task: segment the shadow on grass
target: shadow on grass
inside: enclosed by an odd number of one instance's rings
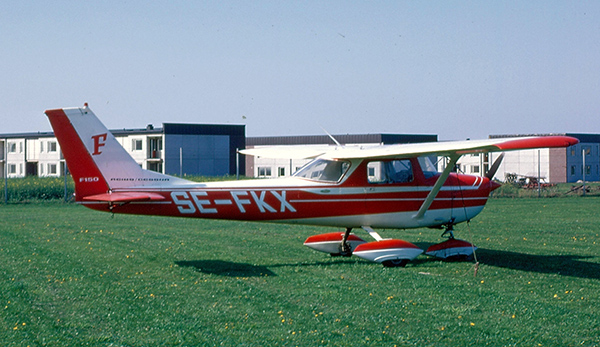
[[[328,262],[321,262],[305,263],[301,262],[292,264],[285,264],[259,265],[243,263],[238,263],[221,260],[204,260],[182,261],[176,261],[175,264],[181,267],[190,267],[194,268],[199,272],[221,276],[234,277],[253,277],[278,276],[268,268],[304,266],[333,266],[354,263],[358,260],[354,258],[338,258],[334,261]]]
[[[593,258],[589,256],[567,255],[536,255],[505,251],[478,249],[477,256],[480,263],[490,266],[513,269],[517,270],[550,274],[599,280],[600,278],[600,264],[592,262],[588,262],[583,260]]]
[[[181,267],[190,267],[194,268],[198,271],[207,274],[212,274],[221,276],[236,277],[253,277],[278,276],[265,266],[217,260],[195,260],[193,261],[176,261],[175,264]]]
[[[586,262],[585,259],[593,258],[588,256],[566,255],[536,255],[505,251],[482,249],[478,249],[476,254],[479,262],[483,265],[523,271],[600,280],[600,263]],[[268,268],[300,266],[337,266],[356,263],[357,259],[353,258],[340,258],[334,261],[307,263],[260,265],[233,262],[221,260],[206,260],[178,261],[174,263],[181,267],[191,267],[199,272],[221,276],[234,277],[253,277],[278,276]],[[440,261],[439,259],[419,257],[409,263],[409,267],[417,267],[422,264],[433,261]],[[445,260],[445,262],[473,262],[473,260],[457,259],[453,260]],[[377,267],[378,264],[371,264]]]
[[[479,262],[484,265],[502,268],[524,271],[565,276],[600,280],[600,264],[593,262],[588,262],[584,259],[594,258],[590,256],[566,255],[537,255],[506,251],[485,249],[479,248],[476,253]],[[440,259],[432,258],[426,259],[418,258],[412,262],[415,265],[433,260],[440,261]],[[428,243],[417,243],[416,245],[424,250],[434,244]],[[447,261],[456,261],[473,262],[472,258],[468,259],[448,260]]]

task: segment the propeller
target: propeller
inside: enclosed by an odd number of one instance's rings
[[[504,153],[501,153],[498,157],[494,162],[486,174],[485,177],[489,179],[489,180],[493,180],[492,179],[496,173],[504,157]]]

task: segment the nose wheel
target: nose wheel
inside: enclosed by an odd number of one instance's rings
[[[468,258],[472,256],[477,248],[473,244],[463,240],[456,239],[453,232],[454,220],[453,219],[445,225],[445,230],[440,237],[447,238],[446,241],[430,246],[425,253],[428,255],[443,259],[456,259],[456,260]]]

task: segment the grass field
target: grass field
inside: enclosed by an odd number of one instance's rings
[[[508,346],[600,346],[600,197],[549,199],[492,199],[483,213],[470,223],[458,226],[457,236],[472,241],[481,248],[476,252],[480,264],[476,277],[473,262],[444,262],[421,256],[404,268],[386,268],[354,258],[332,258],[304,247],[301,242],[310,235],[332,230],[325,228],[152,217],[101,214],[73,204],[51,203],[0,205],[0,340],[3,346],[153,346],[242,345],[339,346],[384,345],[454,346],[471,345]],[[411,241],[422,247],[441,241],[438,230],[419,229],[406,231],[386,230],[381,235]]]

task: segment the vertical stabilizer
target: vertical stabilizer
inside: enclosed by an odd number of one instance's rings
[[[80,200],[86,196],[107,193],[113,189],[137,187],[160,186],[171,184],[179,181],[188,182],[174,177],[142,169],[139,165],[125,150],[106,127],[102,124],[91,110],[86,106],[82,108],[69,108],[48,110],[44,112],[49,119],[75,183],[76,200]]]

